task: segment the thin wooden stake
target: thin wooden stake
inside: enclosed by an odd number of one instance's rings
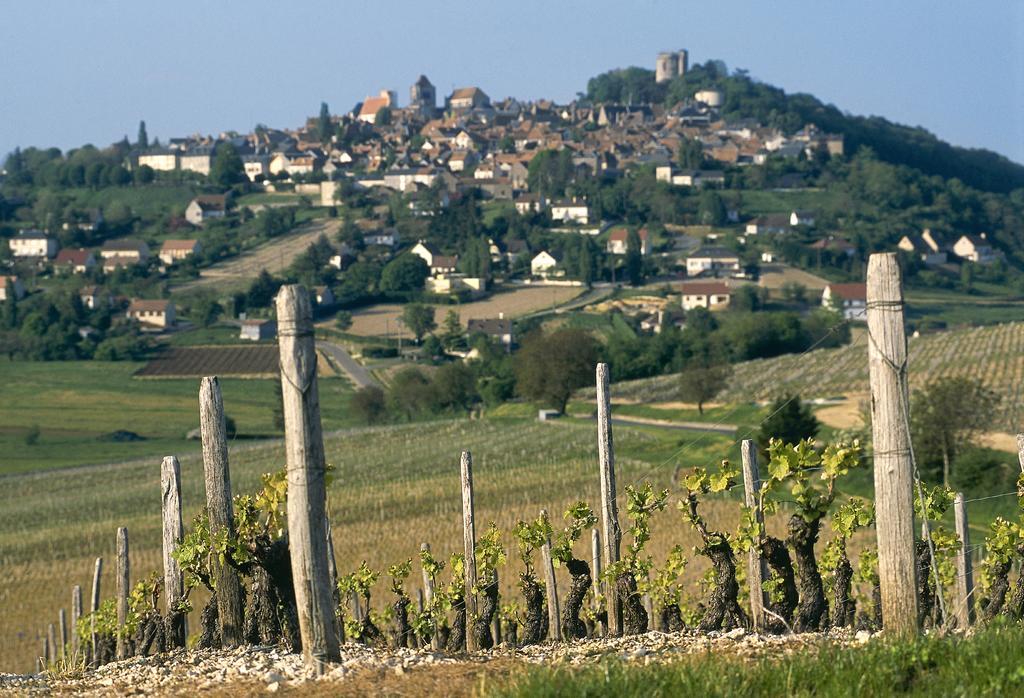
[[[602,594],[601,567],[602,562],[601,556],[600,533],[595,527],[592,531],[592,586],[595,599],[595,609],[597,606],[597,599],[601,598]],[[596,624],[595,631],[599,636],[603,636],[607,634],[607,623],[605,619]]]
[[[201,383],[199,396],[201,437],[204,467],[207,509],[211,534],[215,535],[226,529],[230,537],[234,534],[233,510],[227,446],[226,425],[220,384],[216,377],[204,377]],[[243,591],[238,573],[228,564],[220,564],[217,555],[211,557],[211,573],[215,583],[218,612],[218,627],[223,648],[233,648],[243,643]]]
[[[183,574],[177,560],[173,559],[173,553],[180,544],[184,536],[181,509],[181,496],[180,465],[176,456],[167,456],[162,460],[161,467],[162,535],[162,548],[164,583],[164,592],[166,611],[169,616],[184,594],[184,585]],[[169,628],[170,634],[169,642],[172,647],[184,647],[186,640],[185,615],[181,614]]]
[[[619,524],[616,491],[613,442],[611,420],[610,387],[610,371],[607,363],[598,363],[596,369],[596,378],[598,421],[598,444],[602,505],[602,519],[605,544],[605,563],[610,567],[619,561],[622,531]],[[622,629],[622,605],[615,588],[615,584],[608,584],[606,592],[609,634],[613,636],[620,636]]]
[[[65,656],[68,645],[68,633],[67,618],[65,609],[61,608],[58,615],[59,633],[59,640],[58,655],[62,660]]]
[[[1024,433],[1018,433],[1016,436],[1016,441],[1018,449],[1018,455],[1019,465],[1021,469],[1022,473],[1024,473]]]
[[[761,552],[762,539],[757,546],[752,547],[748,554],[747,569],[751,611],[754,631],[762,633],[765,629],[765,597],[762,584],[768,576],[767,566]],[[762,531],[764,518],[759,494],[761,486],[758,464],[756,443],[752,440],[746,439],[741,444],[742,466],[745,496],[745,506],[753,510],[758,528]]]
[[[498,646],[501,642],[502,634],[500,612],[500,603],[501,599],[499,590],[499,598],[492,619],[491,630],[492,634],[493,646]],[[497,570],[493,572],[494,583],[500,591],[500,585]]]
[[[300,285],[285,285],[277,295],[277,312],[288,481],[288,525],[292,573],[302,641],[304,665],[317,675],[324,673],[326,663],[339,661],[340,657],[328,560],[326,523],[326,469],[317,378],[317,366],[311,305],[308,292]]]
[[[425,603],[428,607],[431,607],[434,594],[434,582],[424,567],[422,571],[423,581],[423,591]],[[431,616],[431,634],[430,645],[433,650],[440,650],[440,640],[437,633],[438,628],[437,619]],[[421,552],[430,552],[430,544],[425,542],[421,544]]]
[[[130,589],[130,574],[128,532],[126,527],[118,527],[117,532],[116,561],[116,602],[118,631],[116,645],[116,658],[121,661],[127,657],[127,639],[124,632],[128,611],[128,597]]]
[[[472,468],[472,457],[470,451],[463,451],[460,460],[462,500],[463,508],[463,520],[465,571],[464,577],[466,620],[466,643],[468,651],[475,651],[480,648],[476,647],[475,637],[472,628],[477,615],[477,600],[475,592],[477,581],[477,576],[475,550],[475,529]]]
[[[974,588],[972,562],[969,554],[970,540],[967,513],[963,493],[957,492],[953,501],[956,533],[960,541],[960,546],[957,551],[956,562],[957,578],[956,582],[957,592],[957,619],[958,627],[965,630],[974,623]]]
[[[914,541],[913,504],[913,468],[909,429],[909,399],[907,381],[907,346],[905,334],[902,283],[897,259],[895,253],[878,253],[870,255],[867,277],[867,312],[869,368],[872,412],[876,522],[883,629],[893,634],[908,635],[918,633],[918,607]]]
[[[100,606],[101,577],[103,562],[102,558],[98,557],[95,561],[90,603],[90,645],[90,662],[94,664],[98,662],[98,636],[96,630],[96,613]]]
[[[543,544],[541,549],[542,555],[542,562],[546,578],[549,624],[548,639],[556,641],[561,639],[560,616],[560,610],[557,586],[551,550],[551,541],[549,536]],[[541,510],[540,514],[542,518],[547,519],[547,510]]]
[[[49,623],[48,626],[46,641],[46,656],[48,664],[53,664],[56,660],[56,635],[54,623]]]
[[[643,604],[648,617],[648,626],[647,630],[661,630],[657,621],[654,610],[653,600],[650,594],[645,593],[642,598]]]
[[[72,654],[76,659],[80,657],[80,640],[78,632],[78,625],[82,615],[83,603],[82,590],[80,585],[74,585],[72,590],[71,623],[71,648]]]

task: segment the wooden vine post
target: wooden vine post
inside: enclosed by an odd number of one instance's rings
[[[765,629],[765,596],[762,585],[768,575],[767,566],[760,549],[762,539],[756,546],[752,546],[748,554],[747,570],[751,612],[754,631],[762,633]],[[745,506],[752,510],[759,530],[763,529],[764,518],[759,495],[761,484],[759,473],[756,442],[746,438],[741,444],[741,455],[745,497]]]
[[[468,651],[475,651],[480,648],[476,647],[475,635],[472,631],[473,625],[477,615],[477,601],[475,591],[477,580],[477,575],[475,551],[475,532],[472,463],[472,457],[470,451],[462,451],[460,461],[461,485],[463,512],[464,553],[465,557],[464,590],[464,599],[466,614],[466,647]]]
[[[117,528],[116,549],[116,600],[117,622],[116,657],[119,661],[127,657],[127,646],[125,634],[125,628],[128,612],[128,598],[130,586],[130,577],[128,532],[126,527]]]
[[[184,584],[182,570],[172,555],[183,539],[184,535],[181,510],[181,494],[180,465],[176,456],[167,456],[161,462],[162,544],[165,605],[168,616],[173,617],[173,609],[184,595]],[[170,635],[169,639],[171,647],[184,647],[186,639],[185,614],[180,614],[169,627]]]
[[[874,454],[874,480],[879,573],[883,628],[890,634],[905,635],[918,633],[918,605],[914,547],[913,500],[913,466],[909,428],[909,400],[907,380],[907,345],[905,336],[903,294],[900,271],[895,253],[877,253],[870,256],[867,273],[867,313],[869,366]]]
[[[66,612],[64,608],[60,608],[58,616],[59,632],[59,640],[58,655],[61,659],[65,658],[65,654],[67,650],[68,642],[68,629]]]
[[[204,377],[201,383],[199,396],[200,412],[200,426],[204,469],[207,510],[211,535],[215,536],[222,530],[226,530],[229,536],[234,536],[233,508],[228,460],[226,425],[221,389],[217,377]],[[211,575],[215,581],[215,590],[218,612],[218,627],[223,648],[233,648],[243,643],[243,590],[238,572],[228,564],[221,564],[217,556],[211,556]]]
[[[1016,436],[1016,441],[1018,449],[1018,455],[1019,465],[1021,469],[1022,473],[1024,473],[1024,433],[1018,433]]]
[[[57,644],[55,627],[53,623],[48,624],[46,643],[46,654],[47,662],[51,664],[55,663],[57,658],[56,643]]]
[[[541,547],[542,561],[546,580],[547,594],[547,603],[549,622],[549,628],[548,639],[555,641],[561,640],[560,611],[558,593],[551,548],[551,540],[549,535]],[[540,514],[542,518],[548,519],[547,510],[541,510]]]
[[[424,601],[427,607],[431,607],[434,595],[434,582],[424,566],[422,570],[423,582],[423,591]],[[437,631],[438,627],[436,618],[431,617],[431,634],[430,645],[433,650],[439,650],[441,647]],[[429,543],[423,542],[420,547],[421,552],[430,552],[430,547]]]
[[[103,562],[102,557],[98,557],[95,561],[90,603],[90,641],[91,663],[97,662],[98,652],[98,637],[95,626],[96,622],[96,614],[100,604],[101,578]]]
[[[326,469],[317,380],[317,358],[315,350],[311,305],[308,292],[299,285],[282,286],[277,297],[277,310],[288,488],[287,515],[291,563],[305,666],[317,674],[323,674],[326,663],[340,661],[340,654],[327,549],[326,514]]]
[[[72,591],[71,620],[71,649],[72,655],[77,661],[81,655],[80,640],[77,630],[79,621],[81,619],[83,607],[82,602],[82,590],[80,585],[74,585]]]
[[[607,363],[598,363],[596,369],[596,381],[598,420],[598,440],[602,509],[602,519],[605,547],[605,564],[610,567],[619,561],[622,531],[619,524],[616,491],[614,456],[611,422],[610,387],[610,371]],[[606,592],[606,603],[609,634],[613,636],[620,636],[622,629],[622,604],[617,595],[614,584],[608,584]]]
[[[974,590],[972,561],[970,555],[970,540],[967,513],[963,493],[957,492],[953,504],[954,509],[955,529],[960,542],[956,557],[956,567],[957,577],[956,581],[957,595],[956,615],[958,627],[967,630],[974,622]]]
[[[592,587],[595,600],[601,598],[602,593],[601,570],[601,556],[600,533],[596,528],[592,528],[592,551]],[[604,636],[607,632],[607,622],[603,621],[597,625],[596,629],[599,636]]]

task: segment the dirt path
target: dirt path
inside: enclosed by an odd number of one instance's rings
[[[239,285],[247,285],[263,268],[274,275],[287,268],[297,256],[303,252],[323,234],[332,239],[339,229],[341,222],[335,219],[313,221],[303,225],[286,235],[268,242],[229,260],[215,264],[201,271],[199,279],[185,283],[172,289],[176,293],[186,292],[214,285],[222,286]]]

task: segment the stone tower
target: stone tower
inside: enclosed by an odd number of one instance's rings
[[[658,54],[656,61],[656,82],[660,83],[669,81],[675,77],[685,75],[688,68],[688,53],[686,49],[682,49],[674,52],[662,52]]]
[[[425,75],[420,75],[418,80],[410,87],[410,106],[420,112],[423,116],[428,117],[432,115],[436,109],[436,91],[434,86]]]

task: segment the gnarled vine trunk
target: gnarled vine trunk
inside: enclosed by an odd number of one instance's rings
[[[685,626],[682,617],[681,611],[677,603],[673,603],[663,606],[660,610],[660,619],[661,629],[665,632],[679,632],[683,630]]]
[[[834,628],[847,627],[853,624],[855,616],[855,602],[850,596],[853,573],[852,566],[844,550],[834,570],[833,599],[832,616],[831,623]]]
[[[588,628],[580,616],[582,607],[592,583],[590,568],[587,562],[573,558],[567,563],[567,569],[571,576],[571,583],[562,612],[561,627],[563,639],[569,640],[587,638]]]
[[[915,545],[915,558],[917,578],[918,610],[918,622],[921,627],[933,627],[936,620],[934,616],[937,611],[935,604],[935,586],[932,573],[930,552],[927,540],[916,540]]]
[[[544,592],[538,581],[530,575],[522,574],[520,585],[524,597],[525,607],[525,614],[522,644],[527,645],[540,643],[546,638],[548,630],[547,609]]]
[[[649,618],[638,590],[636,581],[632,572],[624,572],[616,577],[616,589],[618,597],[622,601],[623,624],[623,635],[641,634],[647,632]]]
[[[783,542],[779,539],[771,536],[767,536],[762,547],[763,555],[774,577],[781,580],[781,597],[777,600],[769,600],[767,608],[774,615],[767,615],[766,628],[769,632],[778,633],[785,632],[792,624],[793,616],[799,600],[791,558],[788,550]],[[773,616],[778,616],[782,621]]]
[[[409,621],[408,616],[408,607],[411,602],[410,598],[403,593],[396,600],[392,605],[395,621],[395,629],[392,636],[392,645],[394,648],[415,647],[415,641]]]
[[[715,582],[704,601],[705,613],[698,627],[700,631],[704,632],[750,626],[750,620],[738,601],[739,586],[736,579],[735,561],[731,548],[724,536],[707,537],[702,553],[710,558],[714,572]]]
[[[464,596],[460,596],[453,600],[452,607],[454,616],[449,635],[447,639],[446,650],[450,653],[457,653],[465,651],[466,647],[466,609]]]
[[[1009,586],[1009,574],[1012,563],[1011,559],[1005,562],[999,563],[993,567],[992,580],[989,590],[989,597],[982,609],[982,620],[987,623],[1002,611]]]
[[[164,618],[155,610],[149,610],[138,622],[132,643],[134,656],[147,656],[151,650],[158,653],[166,651],[166,642]]]
[[[491,628],[494,615],[497,610],[498,598],[498,587],[497,576],[492,574],[491,578],[483,589],[483,593],[478,600],[478,618],[474,620],[472,631],[478,649],[491,649],[494,645],[495,639],[492,635]]]
[[[222,642],[218,626],[219,613],[215,594],[210,596],[210,599],[201,613],[201,634],[198,643],[198,649],[220,649]]]
[[[797,565],[798,574],[799,602],[797,607],[794,628],[795,632],[812,632],[825,629],[828,621],[828,609],[821,578],[817,565],[814,549],[819,533],[820,517],[807,521],[801,516],[795,513],[789,520],[789,533],[787,541],[793,550]]]

